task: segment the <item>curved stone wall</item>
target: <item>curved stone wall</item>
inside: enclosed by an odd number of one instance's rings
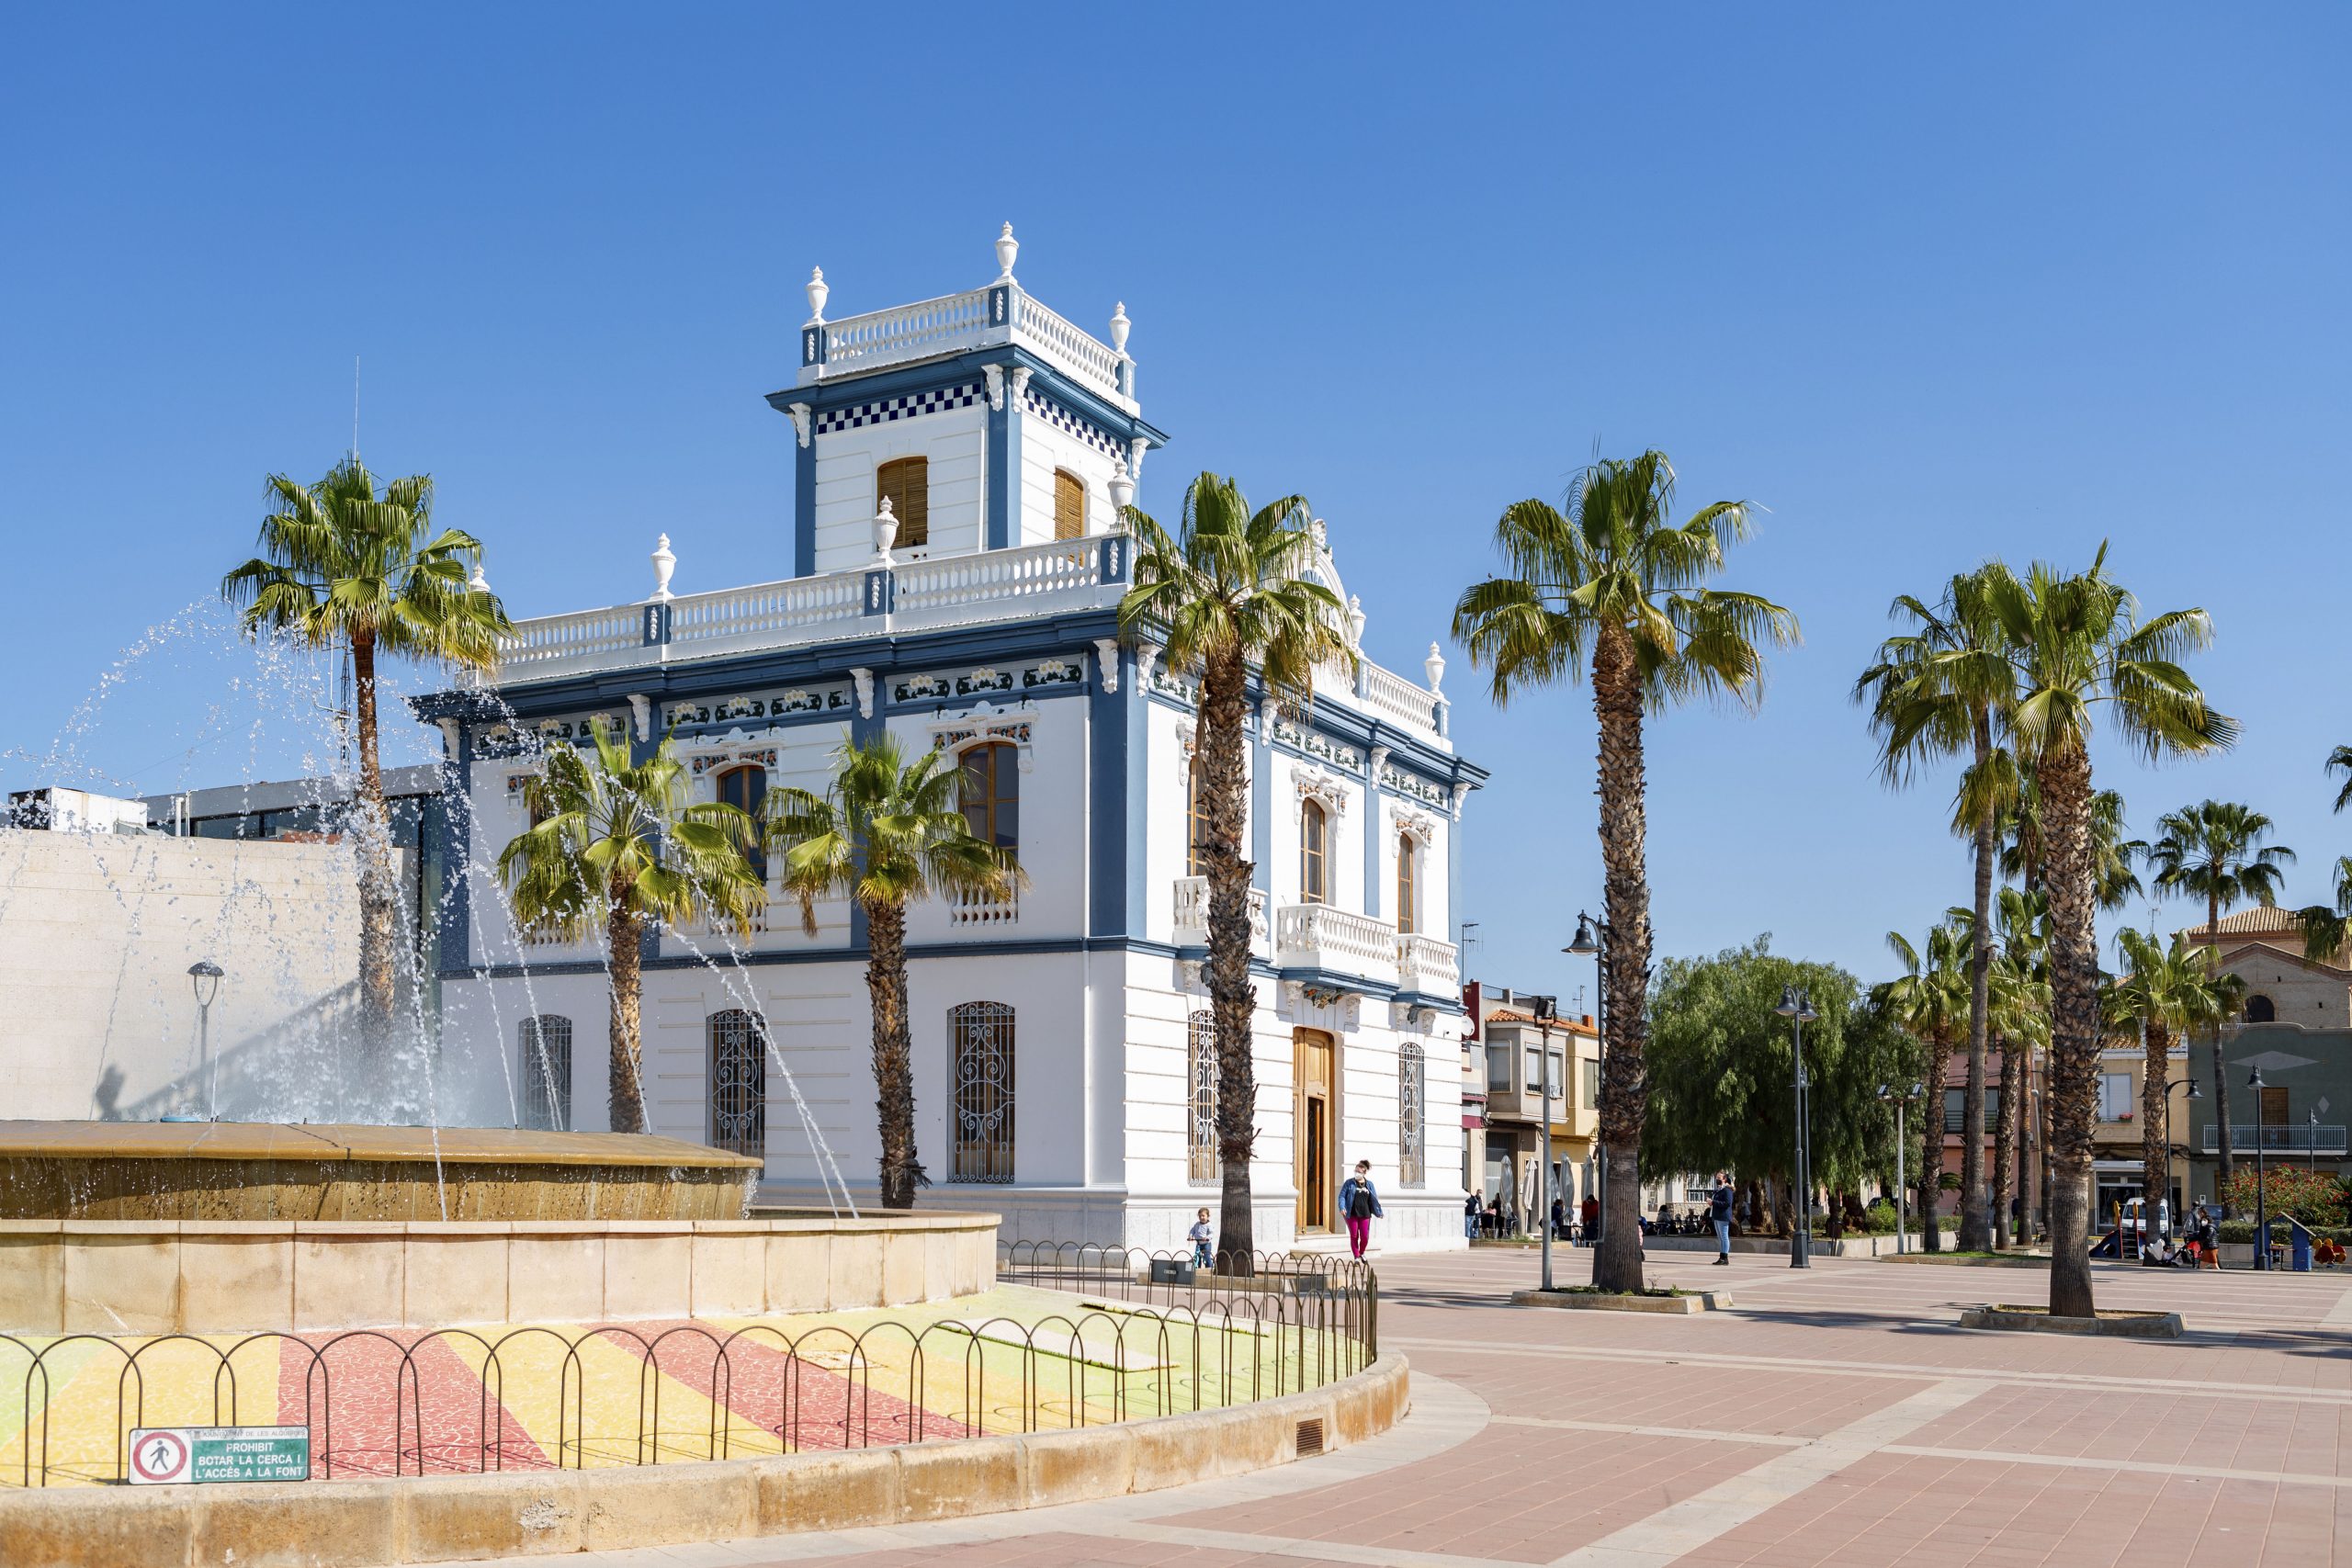
[[[996,1215],[922,1213],[833,1219],[419,1222],[0,1220],[0,1331],[26,1334],[290,1331],[503,1323],[626,1321],[886,1306],[978,1293],[994,1282]]]

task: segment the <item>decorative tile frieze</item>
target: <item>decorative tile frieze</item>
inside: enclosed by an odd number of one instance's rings
[[[672,703],[665,711],[666,722],[673,727],[741,723],[750,720],[784,718],[806,714],[846,713],[852,701],[845,683],[815,688],[798,687],[778,691]]]
[[[820,434],[896,422],[976,405],[981,395],[981,385],[976,382],[830,410],[815,416],[814,434]]]
[[[1126,443],[1032,388],[1024,388],[1021,404],[1023,411],[1046,421],[1080,442],[1114,459],[1124,457],[1127,449]]]
[[[1364,754],[1353,748],[1329,739],[1316,731],[1306,728],[1277,714],[1273,720],[1272,733],[1276,742],[1289,746],[1304,754],[1330,763],[1351,773],[1362,771]]]

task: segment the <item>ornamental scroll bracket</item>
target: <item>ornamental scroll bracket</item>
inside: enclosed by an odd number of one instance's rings
[[[1318,769],[1293,765],[1292,779],[1296,795],[1301,802],[1310,799],[1316,800],[1335,817],[1344,817],[1349,800],[1348,791],[1339,779]]]
[[[1033,715],[1022,709],[1001,709],[984,700],[965,712],[938,717],[927,726],[933,750],[955,755],[973,746],[991,742],[1007,742],[1016,747],[1018,769],[1024,774],[1033,771]]]

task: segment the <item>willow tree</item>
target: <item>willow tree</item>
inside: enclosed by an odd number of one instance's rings
[[[1607,1209],[1593,1283],[1609,1292],[1643,1289],[1638,1179],[1646,1098],[1645,1054],[1652,939],[1646,865],[1644,718],[1696,696],[1723,697],[1750,706],[1761,696],[1764,647],[1794,643],[1798,624],[1790,611],[1757,594],[1703,586],[1723,569],[1729,546],[1748,536],[1749,504],[1718,501],[1673,524],[1675,474],[1665,454],[1652,449],[1632,459],[1599,461],[1576,476],[1561,510],[1537,498],[1518,502],[1504,511],[1495,531],[1506,572],[1468,588],[1457,602],[1453,629],[1476,666],[1489,671],[1491,697],[1501,707],[1526,688],[1589,678],[1599,730],[1600,838],[1604,876],[1606,995],[1600,1122]]]
[[[2100,1043],[2096,926],[2098,886],[2090,829],[2095,788],[2089,747],[2096,714],[2103,707],[2114,736],[2144,759],[2207,752],[2233,743],[2235,723],[2211,708],[2178,660],[2211,641],[2211,622],[2201,610],[2172,611],[2141,620],[2134,596],[2107,574],[2104,545],[2087,570],[2077,574],[2038,564],[2023,578],[2000,570],[1986,590],[2015,674],[2005,724],[2021,767],[2033,771],[2041,799],[2050,926],[2052,1137],[2051,1314],[2089,1317],[2095,1311],[2088,1257],[2089,1179]]]
[[[1220,1261],[1227,1272],[1250,1273],[1256,1250],[1251,1178],[1258,1107],[1253,1050],[1256,988],[1249,977],[1250,944],[1249,894],[1254,864],[1241,853],[1248,821],[1244,734],[1254,684],[1261,694],[1291,707],[1307,703],[1318,666],[1354,671],[1358,659],[1342,631],[1345,607],[1332,591],[1311,574],[1317,548],[1306,499],[1292,494],[1252,511],[1234,479],[1203,472],[1187,487],[1179,530],[1172,535],[1148,514],[1129,506],[1123,519],[1136,539],[1136,581],[1119,604],[1119,622],[1125,640],[1158,642],[1170,672],[1195,674],[1200,682],[1197,753],[1205,822],[1202,852],[1208,888],[1206,976],[1214,1021],[1217,1070],[1216,1137],[1221,1177]]]
[[[539,772],[526,777],[522,791],[533,825],[505,846],[498,858],[518,927],[576,941],[601,931],[605,942],[609,993],[608,1047],[609,1127],[616,1133],[647,1131],[641,1066],[641,946],[650,928],[707,918],[749,934],[753,914],[766,903],[765,884],[747,859],[754,826],[740,809],[723,803],[687,804],[686,772],[666,735],[648,758],[635,760],[623,725],[595,726],[590,750],[553,744]]]
[[[360,993],[363,1025],[374,1043],[388,1041],[395,1010],[399,893],[379,761],[379,666],[385,659],[414,659],[469,671],[494,668],[501,637],[513,629],[498,598],[468,575],[482,559],[481,543],[460,529],[432,530],[433,482],[427,475],[394,479],[381,487],[354,456],[311,486],[277,474],[266,479],[259,555],[227,573],[220,587],[248,636],[277,635],[347,660],[353,681],[356,773],[351,826],[360,871]]]
[[[2009,697],[2011,669],[1998,649],[2000,624],[1986,604],[1984,570],[1952,576],[1935,605],[1909,594],[1898,596],[1889,613],[1911,628],[1883,641],[1874,662],[1857,682],[1854,696],[1870,704],[1871,728],[1880,740],[1879,772],[1892,784],[1906,784],[1921,761],[1951,757],[1970,759],[1959,795],[1955,826],[1971,840],[1973,886],[1966,1076],[1963,1112],[1960,1249],[1983,1251],[1993,1240],[1984,1171],[1985,1098],[1992,952],[1992,904],[1998,818],[2005,801],[2014,797],[2015,763],[1996,742],[1996,722]]]
[[[881,1202],[886,1209],[911,1209],[918,1188],[927,1183],[916,1144],[905,932],[910,902],[960,894],[1003,898],[1025,881],[1012,852],[975,834],[957,801],[958,769],[936,749],[910,758],[896,738],[885,733],[840,748],[825,795],[797,787],[770,791],[764,800],[763,839],[782,852],[781,887],[798,900],[804,933],[815,936],[817,899],[849,898],[865,913],[867,930],[871,1064],[876,1089]]]

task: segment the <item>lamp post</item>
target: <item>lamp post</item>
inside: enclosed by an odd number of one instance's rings
[[[1548,1029],[1556,1010],[1556,998],[1546,995],[1531,998],[1541,1032],[1541,1066],[1539,1076],[1542,1099],[1541,1132],[1539,1155],[1538,1220],[1541,1226],[1541,1290],[1553,1291],[1550,1154],[1552,1142],[1550,1100],[1552,1091]]]
[[[2310,1169],[2314,1178],[2316,1173],[2316,1148],[2318,1123],[2318,1112],[2315,1108],[2307,1111],[2307,1124],[2308,1128],[2307,1144]]]
[[[2165,1223],[2163,1233],[2167,1239],[2173,1235],[2177,1215],[2171,1203],[2173,1145],[2169,1125],[2172,1090],[2185,1088],[2187,1100],[2195,1101],[2202,1099],[2201,1089],[2192,1075],[2176,1080],[2166,1080],[2164,1094],[2165,1125],[2165,1190],[2162,1200]]]
[[[1916,1082],[1906,1093],[1897,1094],[1888,1086],[1883,1084],[1878,1091],[1878,1099],[1894,1106],[1897,1123],[1895,1201],[1898,1224],[1898,1256],[1907,1252],[1907,1235],[1905,1224],[1904,1201],[1905,1191],[1905,1111],[1907,1105],[1924,1098],[1924,1084]]]
[[[1611,929],[1606,920],[1596,921],[1580,910],[1577,932],[1563,953],[1570,955],[1593,957],[1596,961],[1596,1025],[1600,1077],[1606,1087],[1608,974],[1603,950]],[[1600,1202],[1604,1232],[1606,1227],[1606,1151],[1600,1134],[1597,1106],[1594,1145],[1595,1199]],[[1589,1246],[1598,1239],[1588,1236]]]
[[[2257,1065],[2251,1071],[2246,1086],[2254,1091],[2257,1120],[2256,1126],[2257,1152],[2257,1212],[2255,1231],[2254,1269],[2267,1271],[2267,1141],[2264,1135],[2266,1129],[2260,1122],[2260,1093],[2264,1086],[2260,1068]]]
[[[1809,1086],[1802,1051],[1802,1025],[1818,1019],[1803,989],[1784,986],[1782,1000],[1774,1011],[1792,1020],[1795,1069],[1793,1086],[1795,1119],[1794,1140],[1794,1180],[1796,1213],[1791,1241],[1791,1268],[1809,1269],[1810,1184],[1806,1113]]]
[[[216,1078],[209,1050],[209,1012],[225,972],[209,959],[203,959],[191,965],[187,972],[199,1010],[199,1063],[204,1080],[208,1120],[217,1121]]]

